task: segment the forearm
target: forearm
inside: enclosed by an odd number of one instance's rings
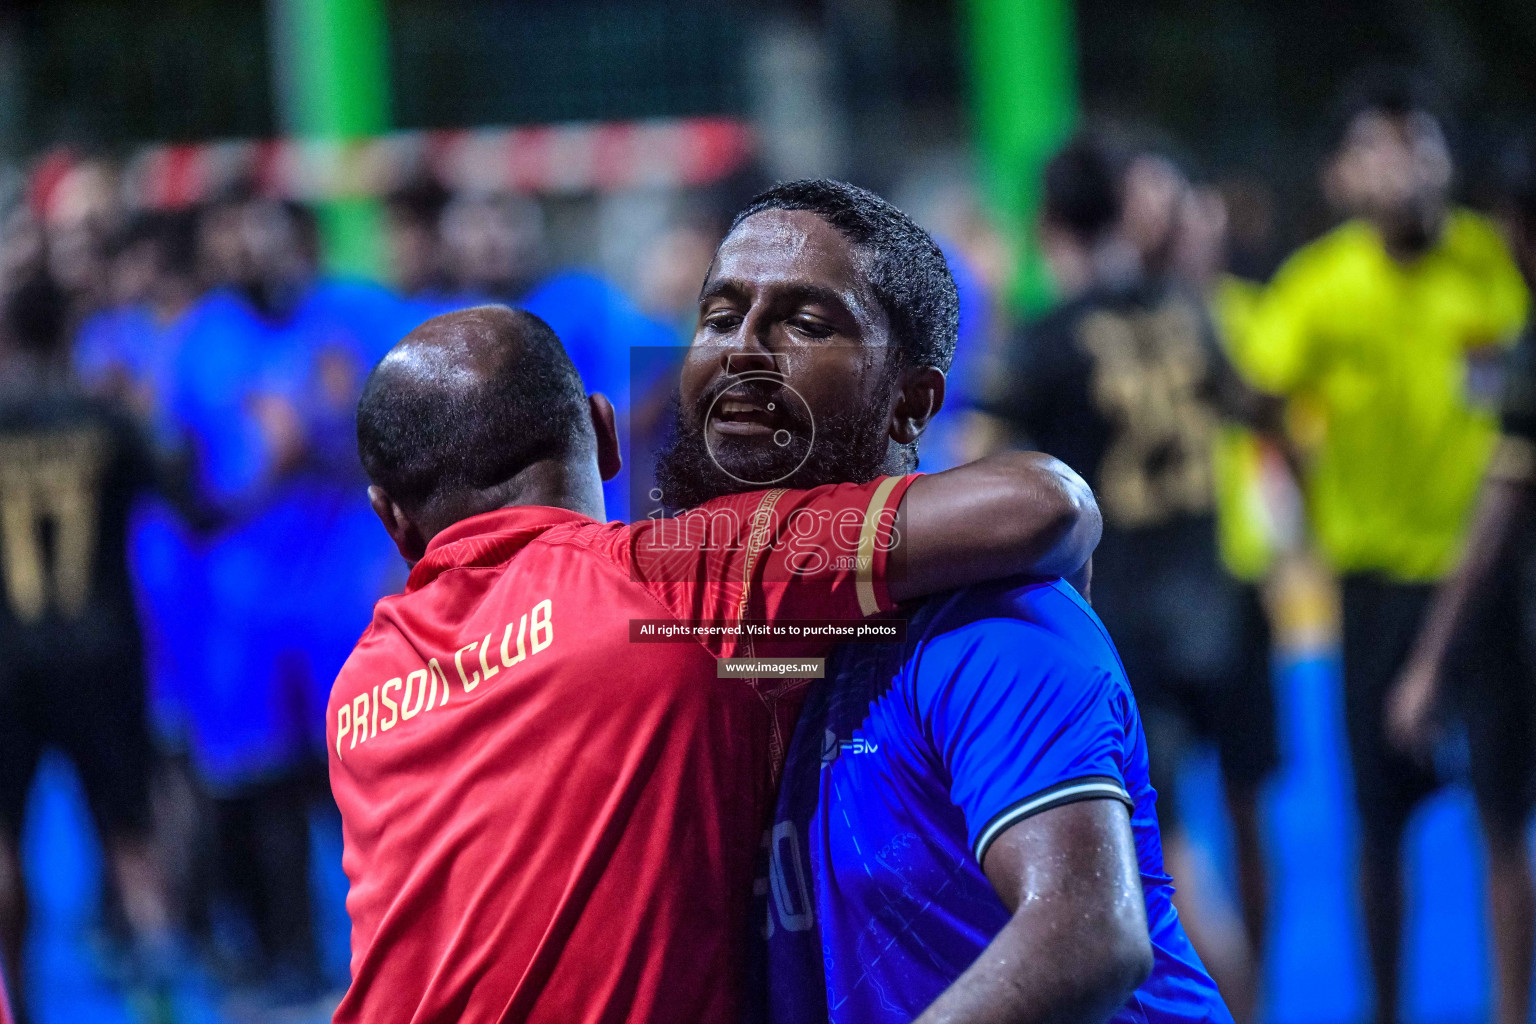
[[[1536,490],[1530,482],[1492,480],[1487,483],[1480,498],[1466,550],[1460,563],[1436,595],[1415,646],[1415,657],[1430,662],[1438,669],[1443,665],[1455,637],[1466,621],[1479,593],[1488,586],[1496,567],[1505,557],[1517,525],[1530,515]]]
[[[996,839],[983,855],[983,869],[1012,916],[974,963],[917,1019],[921,1024],[1100,1024],[1125,1002],[1152,970],[1152,953],[1134,841],[1126,809],[1114,800],[1089,800],[1053,808],[1016,824]]]
[[[1145,927],[1142,923],[1143,948],[1105,948],[1062,939],[1060,926],[1042,925],[1021,914],[1016,915],[966,971],[919,1016],[914,1024],[1100,1024],[1119,1008],[1145,977]],[[1125,931],[1115,922],[1080,921],[1084,931],[1113,936]]]
[[[1060,576],[1076,573],[1090,558],[1102,530],[1098,508],[1086,483],[1064,463],[1038,452],[1009,452],[990,456],[956,469],[919,478],[911,485],[901,506],[902,539],[897,552],[900,568],[889,583],[893,598],[901,600],[1015,575]]]

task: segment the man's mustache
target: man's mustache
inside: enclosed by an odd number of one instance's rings
[[[769,370],[753,370],[744,375],[721,374],[702,392],[693,409],[693,420],[701,428],[709,410],[720,398],[728,393],[734,398],[766,406],[772,402],[783,420],[792,425],[807,425],[805,402],[795,392],[793,398],[785,393],[790,390],[782,374]]]

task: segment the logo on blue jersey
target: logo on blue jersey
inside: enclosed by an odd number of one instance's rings
[[[821,756],[821,764],[831,764],[844,752],[854,754],[875,753],[879,748],[880,744],[859,736],[846,740],[840,740],[832,729],[828,728],[824,731]]]

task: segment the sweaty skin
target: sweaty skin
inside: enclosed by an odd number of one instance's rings
[[[1152,971],[1153,960],[1134,842],[1126,809],[1116,801],[1104,799],[1069,804],[1029,817],[1004,833],[987,849],[982,869],[1013,916],[973,964],[917,1019],[917,1024],[1036,1024],[1102,1021],[1122,1005]]]

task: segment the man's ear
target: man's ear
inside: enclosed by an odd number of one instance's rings
[[[622,458],[617,436],[615,411],[607,398],[599,392],[589,395],[590,414],[597,441],[597,459],[601,478],[605,481],[613,479],[622,469]]]
[[[401,556],[413,566],[425,553],[427,540],[422,531],[386,493],[381,487],[371,485],[368,489],[369,503],[386,531],[396,545]]]
[[[927,366],[903,373],[901,387],[892,410],[889,428],[889,436],[899,444],[907,445],[915,442],[941,408],[945,397],[946,381],[944,372],[935,367]]]

